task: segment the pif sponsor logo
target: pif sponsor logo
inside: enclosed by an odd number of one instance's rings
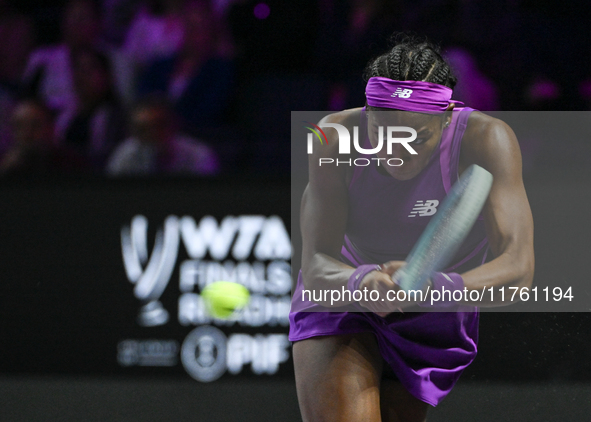
[[[171,367],[177,365],[179,358],[184,368],[191,377],[200,382],[211,382],[217,380],[227,372],[233,375],[241,373],[246,366],[250,366],[251,371],[256,375],[266,374],[271,375],[277,373],[281,364],[286,362],[289,358],[290,343],[286,334],[282,333],[258,334],[253,335],[242,333],[225,334],[219,329],[210,325],[206,325],[195,328],[187,336],[179,349],[178,341],[172,340],[150,339],[146,340],[128,339],[119,342],[117,359],[120,365],[125,367],[136,366],[150,366]]]
[[[258,334],[254,336],[241,333],[232,334],[227,337],[221,330],[211,326],[202,326],[192,330],[183,342],[180,355],[182,364],[190,376],[201,382],[210,382],[219,378],[227,371],[234,375],[240,373],[245,365],[249,364],[253,373],[257,375],[268,374],[275,374],[279,369],[280,364],[288,361],[290,344],[286,334]]]
[[[345,126],[335,123],[324,123],[316,127],[317,129],[328,128],[332,128],[336,130],[338,135],[338,154],[345,155],[351,154],[351,137],[353,140],[353,147],[359,154],[368,155],[374,155],[381,151],[385,144],[387,154],[392,156],[394,144],[401,144],[411,155],[417,155],[417,153],[410,144],[417,139],[417,134],[416,130],[410,127],[402,126],[379,126],[377,129],[377,145],[372,148],[363,148],[359,141],[359,127],[353,126],[353,137]],[[319,159],[319,166],[332,164],[336,165],[363,166],[368,166],[373,159],[377,165],[401,166],[404,161],[400,158],[380,158],[376,157],[368,158],[344,159],[344,160],[326,157],[323,157]],[[311,133],[307,133],[307,152],[309,155],[313,154],[314,148],[314,135]],[[394,136],[395,133],[409,133],[407,137]],[[321,139],[320,135],[314,131],[317,137]]]

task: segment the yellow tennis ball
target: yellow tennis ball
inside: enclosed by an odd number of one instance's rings
[[[239,283],[224,281],[217,281],[206,286],[201,293],[209,313],[214,317],[223,319],[228,318],[237,310],[241,309],[248,303],[250,296],[248,289]]]

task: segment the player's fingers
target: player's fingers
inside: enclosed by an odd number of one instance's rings
[[[380,316],[384,316],[392,312],[392,309],[391,309],[385,305],[379,302],[369,301],[365,302],[360,302],[360,304],[370,311]]]
[[[381,316],[384,316],[397,310],[400,305],[396,300],[396,296],[395,292],[400,288],[394,283],[387,274],[382,274],[373,279],[372,288],[371,292],[364,296],[364,300],[359,303],[371,311]]]
[[[377,287],[382,290],[388,290],[397,289],[398,285],[392,280],[391,275],[383,272],[381,272],[376,274],[375,280],[377,281]]]
[[[389,275],[384,273],[380,271],[373,271],[364,277],[359,286],[360,291],[361,290],[367,289],[371,291],[375,290],[381,293],[389,290],[396,289],[397,285],[391,279]]]
[[[394,282],[389,275],[383,274],[377,281],[376,289],[379,293],[380,297],[384,299],[384,301],[391,301],[395,298],[396,292],[400,289],[399,285]]]
[[[405,265],[407,263],[404,261],[389,261],[381,265],[382,269],[382,273],[383,272],[391,276],[393,274],[399,269]]]

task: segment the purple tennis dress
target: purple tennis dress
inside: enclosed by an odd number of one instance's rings
[[[478,325],[478,311],[476,307],[460,306],[449,308],[449,312],[419,312],[393,313],[383,318],[358,306],[359,312],[339,312],[336,308],[328,309],[309,301],[302,301],[303,285],[300,272],[292,300],[289,340],[296,341],[318,336],[371,332],[375,334],[381,354],[405,388],[418,399],[435,406],[449,393],[463,371],[475,358],[477,351]],[[349,188],[349,211],[345,237],[340,260],[354,267],[364,264],[379,264],[392,260],[404,260],[443,200],[457,178],[461,142],[472,108],[458,108],[453,111],[451,125],[444,129],[439,147],[435,149],[426,168],[413,179],[401,181],[380,173],[374,165],[356,167]],[[449,267],[445,271],[464,272],[485,262],[488,247],[483,219],[479,218]],[[366,137],[365,148],[371,147]]]

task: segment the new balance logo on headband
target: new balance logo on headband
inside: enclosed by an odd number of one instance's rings
[[[418,200],[412,210],[408,217],[416,217],[417,215],[421,217],[434,215],[437,211],[437,207],[439,204],[439,200],[429,200],[421,201],[423,200]]]
[[[408,89],[397,88],[395,92],[391,95],[391,97],[408,98],[409,98],[413,91],[414,90]]]

